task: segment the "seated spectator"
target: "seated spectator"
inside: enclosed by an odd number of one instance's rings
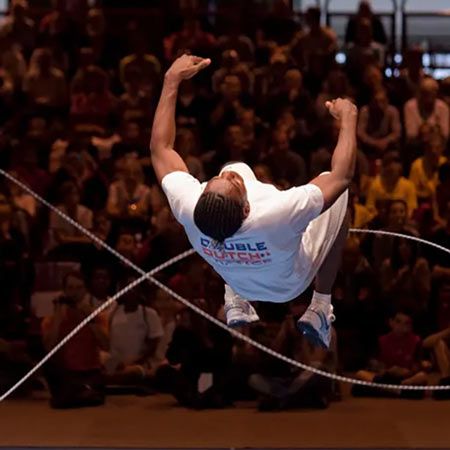
[[[178,128],[176,137],[175,148],[185,162],[189,170],[190,174],[202,182],[206,180],[206,177],[202,160],[198,156],[198,145],[195,134],[188,128]]]
[[[426,373],[422,370],[420,358],[421,342],[420,337],[413,333],[413,320],[411,315],[408,311],[398,310],[389,320],[390,332],[380,337],[378,343],[378,354],[371,364],[371,369],[367,370],[361,370],[357,372],[356,378],[364,381],[404,385],[422,385],[427,383],[427,378]],[[380,396],[390,394],[395,396],[396,391],[385,391],[358,385],[354,385],[352,391],[353,395],[358,396],[365,395]],[[401,391],[400,396],[404,397],[423,398],[423,391]]]
[[[133,53],[123,58],[120,62],[119,70],[120,74],[120,80],[123,86],[127,83],[130,71],[134,71],[137,69],[142,75],[142,79],[149,83],[158,85],[161,73],[161,66],[159,61],[156,56],[147,52],[146,43],[144,37],[139,37],[136,41],[134,51]]]
[[[437,281],[445,281],[450,280],[450,262],[446,253],[439,251],[433,251],[426,252],[431,263],[433,279]],[[444,224],[437,228],[437,230],[431,235],[430,240],[435,243],[446,248],[450,248],[450,202],[447,203],[443,213]]]
[[[122,123],[119,140],[112,145],[111,150],[111,156],[114,162],[124,158],[128,159],[133,158],[137,159],[149,157],[148,146],[148,142],[143,135],[139,122],[133,120],[129,120]]]
[[[256,373],[250,376],[249,384],[260,396],[259,409],[267,411],[309,406],[317,408],[326,408],[332,398],[333,391],[331,382],[313,373],[292,367],[283,366],[278,369],[279,374],[264,374]],[[296,321],[306,309],[306,303],[298,300],[289,303],[290,312],[285,318],[273,344],[273,349],[296,360],[331,373],[335,372],[337,368],[336,337],[334,331],[332,335],[332,342],[330,346],[330,350],[314,347],[299,333],[296,327]]]
[[[320,119],[325,118],[329,118],[329,112],[325,105],[327,101],[331,101],[337,98],[345,98],[350,99],[352,95],[347,76],[341,69],[334,69],[329,72],[328,76],[322,85],[322,89],[317,98],[316,103],[316,110]]]
[[[409,141],[413,140],[417,138],[422,125],[426,123],[436,128],[443,138],[447,141],[449,137],[449,108],[443,101],[437,98],[439,89],[438,84],[434,79],[427,77],[421,80],[416,97],[407,101],[404,107],[404,115],[406,136]]]
[[[220,93],[211,112],[210,122],[219,132],[224,130],[229,125],[235,123],[240,112],[243,107],[243,98],[241,81],[237,75],[226,75],[221,86]]]
[[[153,87],[150,83],[145,84],[142,72],[137,68],[130,68],[127,73],[127,80],[124,85],[125,91],[120,97],[118,107],[121,121],[130,121],[132,120],[140,124],[141,127],[148,128],[152,120],[155,108],[152,99],[152,92],[147,91],[149,87]]]
[[[260,118],[256,116],[255,110],[252,108],[241,109],[238,115],[238,122],[242,130],[243,139],[243,143],[247,157],[247,161],[251,163],[251,161],[258,158],[264,151],[266,149],[268,137],[268,127]]]
[[[30,56],[32,50],[35,46],[36,36],[34,21],[29,16],[29,5],[27,0],[14,0],[10,2],[10,14],[4,18],[2,25],[0,28],[0,40],[9,39],[14,43],[18,44],[21,50],[27,58]]]
[[[212,34],[202,30],[200,20],[194,17],[188,17],[184,22],[181,30],[170,35],[164,39],[164,53],[166,61],[170,63],[178,56],[186,50],[190,51],[194,54],[203,55],[210,55],[217,43],[216,38]]]
[[[349,201],[349,208],[351,220],[351,228],[367,228],[370,222],[373,218],[373,214],[360,202],[359,187],[357,183],[353,182],[350,187],[349,194],[350,194]]]
[[[290,149],[290,144],[285,128],[279,128],[273,132],[271,148],[267,156],[263,159],[262,163],[270,167],[277,183],[289,186],[299,186],[305,184],[307,181],[308,176],[304,159],[298,154],[294,152]]]
[[[51,210],[49,223],[50,243],[50,249],[60,246],[65,247],[60,249],[67,256],[79,256],[79,252],[75,255],[75,249],[82,251],[80,244],[88,244],[92,241],[71,224]],[[69,181],[63,184],[60,189],[60,202],[58,209],[85,228],[91,230],[93,223],[93,214],[91,210],[80,204],[80,195],[79,190],[75,184]]]
[[[222,52],[228,50],[235,50],[239,56],[240,60],[248,64],[252,64],[254,62],[255,52],[254,42],[246,35],[241,32],[238,21],[237,19],[230,19],[231,22],[227,28],[227,33],[218,38],[218,47]]]
[[[70,110],[72,122],[77,129],[90,130],[98,132],[103,132],[108,126],[117,106],[117,102],[109,88],[107,74],[101,69],[95,66],[90,66],[86,68],[84,76],[83,84],[78,87],[79,91],[73,92],[71,96],[71,105]]]
[[[414,184],[402,176],[402,164],[399,155],[395,152],[389,152],[384,155],[382,163],[381,173],[375,177],[369,189],[366,202],[367,208],[373,213],[380,208],[379,203],[390,200],[402,200],[406,202],[409,216],[412,216],[417,207],[417,195]]]
[[[373,40],[372,29],[372,25],[370,19],[360,18],[356,25],[356,33],[355,40],[349,45],[347,50],[346,69],[350,79],[355,85],[362,79],[364,68],[370,65],[375,65],[383,68],[385,55],[383,46]]]
[[[394,238],[391,256],[383,262],[380,272],[380,280],[383,294],[387,302],[395,309],[406,308],[412,312],[417,317],[426,314],[431,290],[431,274],[429,265],[426,259],[418,255],[417,243],[401,238]]]
[[[238,53],[233,49],[227,50],[222,53],[221,61],[221,65],[214,73],[212,79],[212,87],[214,92],[218,93],[225,77],[228,75],[235,75],[239,77],[243,91],[250,94],[253,90],[253,75],[246,64],[240,61]]]
[[[291,53],[298,66],[303,70],[308,71],[313,64],[314,58],[318,55],[324,56],[325,61],[331,62],[337,49],[337,37],[335,33],[331,28],[321,25],[320,21],[321,17],[321,10],[317,7],[310,7],[306,12],[306,21],[308,28],[307,33],[299,33],[290,44]]]
[[[439,373],[440,378],[439,385],[448,385],[450,382],[450,317],[449,312],[450,308],[450,284],[447,282],[439,283],[437,297],[437,331],[424,339],[423,344],[423,348],[431,352],[434,361]],[[435,392],[433,396],[436,398],[449,398],[448,390],[440,392]]]
[[[85,22],[85,31],[82,44],[93,49],[93,57],[94,63],[105,69],[116,70],[123,49],[121,41],[108,31],[108,24],[105,18],[104,12],[101,8],[95,7],[89,9]]]
[[[366,362],[366,355],[373,347],[373,339],[377,332],[377,310],[376,306],[377,282],[375,273],[367,260],[363,255],[360,245],[360,240],[354,236],[350,236],[346,241],[343,251],[341,264],[332,293],[337,320],[335,324],[336,330],[339,337],[338,341],[339,353],[342,357],[340,362],[346,370],[353,370]]]
[[[363,150],[367,156],[371,159],[381,158],[386,151],[395,149],[398,145],[401,133],[401,127],[399,113],[395,107],[389,104],[389,100],[385,91],[379,91],[374,94],[370,103],[362,108],[359,115],[358,129],[357,134]]]
[[[107,265],[93,265],[95,266],[89,269],[86,279],[86,283],[89,295],[89,301],[90,305],[96,308],[106,302],[113,292],[113,280],[111,270]]]
[[[20,90],[22,86],[24,77],[27,71],[27,64],[21,51],[20,46],[13,41],[12,38],[8,37],[0,38],[0,51],[1,49],[0,65],[5,75],[13,84],[15,90]]]
[[[378,208],[378,212],[380,220],[380,230],[409,235],[418,236],[417,230],[408,223],[408,207],[404,200],[398,199],[387,202],[382,202]],[[373,267],[378,271],[385,260],[391,256],[394,248],[395,238],[387,235],[376,235],[373,239],[366,238],[366,242],[370,242],[372,244],[369,251]],[[385,212],[385,221],[383,218]],[[368,225],[372,229],[373,226]]]
[[[101,372],[100,351],[108,349],[107,325],[105,316],[100,314],[68,341],[57,354],[47,368],[47,378],[51,394],[51,405],[55,408],[72,408],[86,406],[96,406],[104,403],[103,386]],[[64,277],[63,286],[63,294],[54,300],[54,313],[42,321],[42,336],[45,347],[48,352],[92,312],[93,308],[87,300],[87,290],[82,275],[77,272],[71,272]]]
[[[157,379],[162,380],[181,405],[190,408],[202,409],[207,408],[222,408],[231,404],[231,386],[228,386],[228,372],[231,366],[232,346],[231,336],[225,331],[219,328],[190,310],[184,310],[178,314],[176,327],[166,355],[169,364],[159,368],[157,372]],[[218,315],[217,306],[213,303],[207,303],[203,300],[198,300],[194,303],[215,317]]]
[[[33,53],[30,63],[29,69],[24,79],[23,89],[33,103],[37,105],[46,106],[52,108],[61,108],[67,104],[67,84],[63,72],[56,68],[53,63],[51,54],[49,50],[45,48],[38,48]]]
[[[107,377],[106,384],[119,385],[141,384],[153,374],[156,367],[152,367],[152,361],[154,357],[160,340],[164,334],[161,320],[155,310],[145,305],[145,297],[142,287],[137,286],[119,299],[118,304],[109,311],[109,353],[105,361],[105,365]],[[136,280],[137,276],[128,274],[122,277],[118,285],[119,290]]]
[[[13,182],[8,183],[9,192],[12,204],[14,207],[26,212],[26,213],[30,219],[35,219],[37,211],[39,206],[36,199],[30,194],[22,188]],[[15,171],[10,171],[10,174],[16,178],[19,176]]]
[[[424,147],[424,153],[422,157],[416,159],[413,163],[410,170],[409,180],[414,184],[419,202],[426,202],[431,203],[434,198],[439,180],[439,169],[443,164],[447,162],[447,158],[443,156],[444,148],[444,144],[441,134],[436,132],[424,139],[423,143]]]
[[[125,219],[130,218],[139,218],[143,219],[148,217],[151,212],[151,194],[150,189],[147,185],[143,183],[143,172],[140,163],[135,159],[131,157],[127,157],[123,163],[118,180],[112,183],[109,188],[109,192],[107,204],[107,211],[112,217]]]
[[[446,162],[439,167],[438,174],[438,183],[436,187],[436,210],[441,221],[443,219],[448,202],[450,202],[450,163]]]
[[[345,43],[350,43],[355,42],[357,35],[357,27],[361,19],[366,19],[370,21],[373,38],[374,41],[384,46],[387,44],[387,36],[381,19],[376,15],[373,12],[369,1],[364,0],[360,1],[358,11],[356,15],[350,18],[347,24],[345,35]]]

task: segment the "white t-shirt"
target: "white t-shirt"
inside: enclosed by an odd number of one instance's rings
[[[280,302],[288,301],[298,296],[302,290],[303,280],[308,273],[311,262],[302,250],[301,241],[303,233],[310,222],[321,214],[323,206],[323,194],[317,186],[310,184],[281,191],[272,185],[259,182],[250,167],[242,163],[227,165],[223,170],[231,170],[240,174],[244,180],[250,206],[250,213],[236,234],[224,242],[223,246],[218,246],[209,238],[201,233],[194,223],[193,214],[197,202],[206,185],[185,172],[173,172],[165,176],[162,181],[162,186],[176,219],[182,224],[193,247],[221,276],[236,293],[249,300]]]
[[[131,364],[143,356],[147,339],[153,339],[162,337],[164,332],[160,318],[155,310],[148,307],[138,306],[137,310],[133,312],[125,312],[123,305],[119,305],[110,312],[110,355],[116,360],[125,364]]]

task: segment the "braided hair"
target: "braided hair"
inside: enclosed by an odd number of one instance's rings
[[[204,192],[200,197],[194,210],[194,221],[196,225],[202,233],[220,243],[224,243],[224,240],[234,235],[242,225],[245,218],[243,203],[218,193],[214,192]]]

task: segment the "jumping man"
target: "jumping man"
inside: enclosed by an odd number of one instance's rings
[[[331,115],[340,122],[340,136],[331,161],[331,171],[320,175],[305,185],[281,191],[272,185],[259,182],[248,165],[239,162],[226,165],[217,176],[203,184],[188,173],[187,165],[173,148],[176,134],[175,111],[178,89],[181,82],[192,77],[210,64],[211,60],[184,54],[174,62],[165,75],[164,83],[153,126],[150,145],[153,167],[166,195],[175,218],[183,225],[192,246],[225,280],[225,309],[228,325],[235,326],[256,321],[258,317],[249,301],[287,302],[299,296],[315,278],[315,288],[310,306],[298,322],[298,329],[316,343],[325,347],[329,346],[331,334],[330,322],[334,319],[331,301],[331,290],[339,267],[342,248],[348,232],[347,210],[348,188],[355,172],[357,109],[349,100],[338,99],[326,104]]]

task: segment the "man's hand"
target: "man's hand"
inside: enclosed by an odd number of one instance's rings
[[[200,71],[210,65],[211,61],[209,58],[203,58],[191,55],[184,54],[180,57],[176,59],[166,73],[166,78],[173,80],[179,83],[183,80],[190,79]]]
[[[329,111],[332,116],[337,119],[340,120],[346,117],[357,116],[357,107],[350,101],[346,99],[339,98],[332,101],[326,101],[325,105]]]

